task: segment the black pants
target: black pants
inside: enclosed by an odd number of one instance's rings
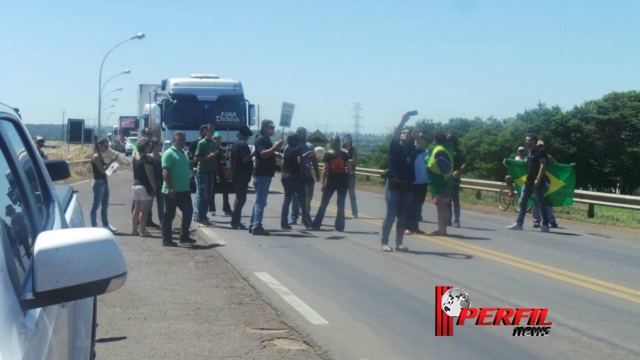
[[[419,224],[420,218],[422,214],[422,208],[425,202],[426,197],[428,188],[428,184],[414,184],[412,192],[412,201],[410,209],[408,216],[408,220],[407,224],[406,229],[413,232],[419,230]]]
[[[302,212],[302,222],[306,227],[310,227],[312,224],[308,222],[309,218],[305,204],[306,204],[306,191],[304,179],[299,176],[285,173],[281,175],[281,180],[284,190],[284,198],[281,213],[281,227],[288,227],[288,222],[289,210],[293,197],[297,196]]]
[[[312,226],[315,229],[319,229],[321,225],[328,205],[335,191],[337,194],[337,214],[335,222],[335,229],[338,231],[344,231],[345,225],[345,203],[348,190],[348,183],[345,178],[345,181],[334,181],[328,180],[322,196],[321,204],[315,217]]]
[[[226,189],[225,179],[222,180],[222,183],[217,183],[214,176],[214,190],[212,190],[211,195],[208,211],[212,212],[216,212],[215,197],[216,196],[215,191],[215,187],[222,187],[223,201],[223,207],[222,212],[228,212],[232,211],[231,206],[229,202],[229,195],[227,187]]]
[[[177,192],[174,198],[170,198],[167,194],[165,198],[165,212],[163,222],[163,242],[166,243],[172,241],[172,223],[175,217],[177,207],[182,211],[182,218],[180,238],[185,239],[189,238],[189,232],[193,214],[193,207],[190,190],[183,192]]]
[[[246,202],[247,196],[248,187],[249,183],[241,181],[233,181],[234,185],[236,194],[236,198],[234,204],[233,212],[231,220],[231,224],[232,226],[240,224],[241,218],[242,209]]]

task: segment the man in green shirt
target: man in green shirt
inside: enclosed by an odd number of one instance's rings
[[[196,174],[197,180],[197,187],[195,200],[196,204],[196,209],[194,212],[194,218],[197,223],[207,226],[211,224],[207,217],[207,212],[211,199],[215,184],[214,179],[214,175],[217,171],[216,153],[217,149],[217,145],[212,139],[215,128],[214,124],[208,124],[205,138],[199,141],[194,155],[194,159],[197,163],[197,170]]]
[[[180,243],[185,244],[192,244],[197,242],[189,237],[189,231],[191,223],[193,208],[189,183],[189,161],[186,154],[183,149],[185,145],[185,133],[178,131],[174,134],[173,141],[173,146],[163,153],[162,160],[162,170],[164,182],[162,192],[165,197],[165,205],[166,209],[163,222],[163,246],[178,246],[172,239],[172,223],[176,214],[176,208],[180,209],[182,213],[182,218],[180,238]]]

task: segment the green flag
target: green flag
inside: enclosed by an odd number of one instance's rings
[[[564,164],[547,162],[545,173],[543,180],[542,186],[544,190],[545,205],[553,207],[569,206],[573,205],[573,201],[575,186],[575,166]],[[526,180],[528,168],[527,162],[513,159],[504,159],[505,164],[519,194]],[[537,204],[533,195],[529,200],[528,204],[533,206]]]

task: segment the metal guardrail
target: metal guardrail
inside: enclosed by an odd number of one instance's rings
[[[640,210],[640,197],[636,196],[622,195],[613,194],[579,190],[574,190],[574,202],[588,204],[587,217],[594,218],[594,205],[613,207],[635,210]],[[506,183],[500,182],[461,178],[461,188],[480,191],[499,192],[506,189]],[[367,177],[379,177],[383,171],[378,169],[356,168],[356,174]],[[318,165],[322,168],[322,164]]]

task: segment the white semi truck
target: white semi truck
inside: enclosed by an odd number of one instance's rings
[[[175,131],[183,131],[186,136],[186,149],[194,141],[198,139],[199,127],[204,124],[213,123],[222,137],[221,147],[225,150],[230,149],[237,138],[238,131],[241,125],[251,126],[255,124],[255,106],[246,99],[241,81],[231,79],[222,79],[216,75],[204,74],[193,74],[189,77],[179,78],[171,78],[163,80],[156,94],[155,104],[150,104],[146,110],[149,114],[149,126],[154,133],[159,133],[165,149],[170,146]],[[235,191],[230,179],[230,175],[227,158],[222,160],[223,172],[227,180],[223,185],[230,194]],[[195,183],[192,178],[192,192],[195,192]],[[216,192],[222,192],[221,186],[216,186]]]

